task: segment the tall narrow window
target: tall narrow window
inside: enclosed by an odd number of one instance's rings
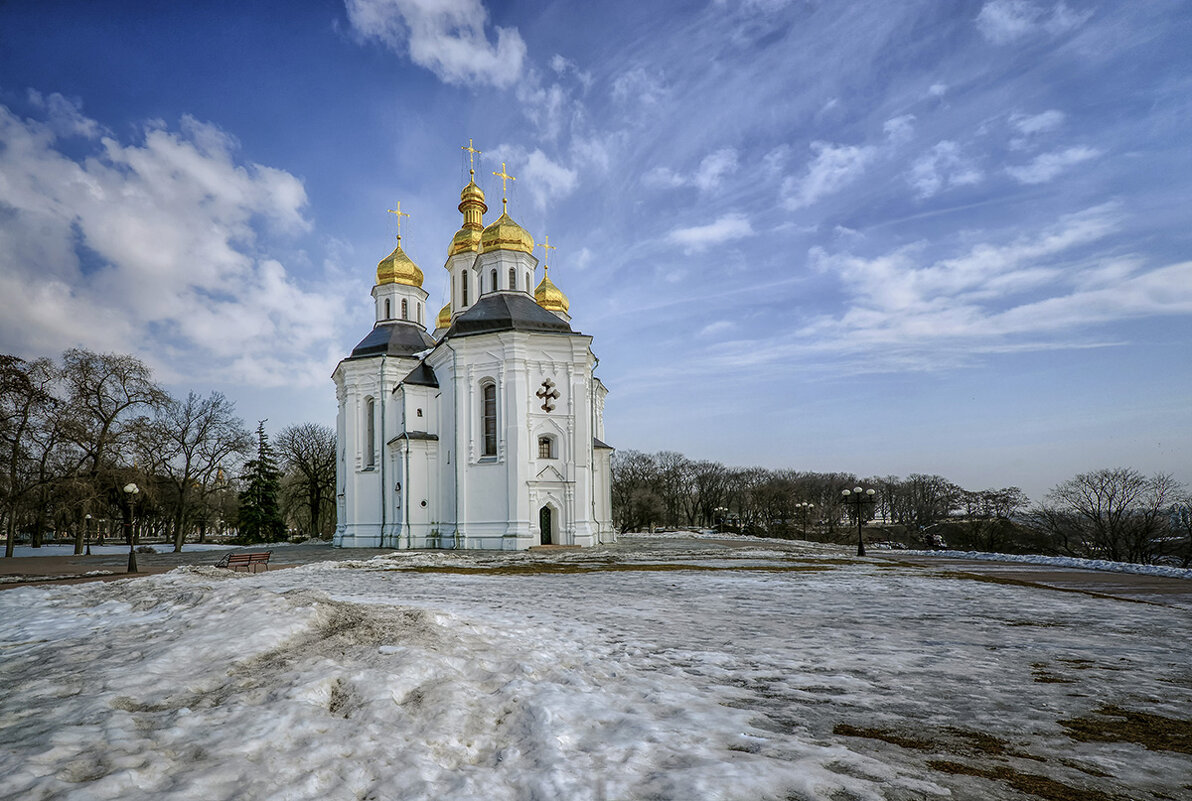
[[[497,456],[497,428],[496,389],[495,384],[488,383],[483,386],[483,456]]]
[[[391,300],[386,298],[385,303],[385,313],[384,317],[386,320],[391,319]]]
[[[461,273],[461,305],[466,307],[468,304],[468,283],[467,279],[468,273],[465,271]]]
[[[531,282],[530,273],[527,272],[525,275],[525,291],[530,294],[531,291]]]
[[[495,291],[498,289],[497,284],[497,272],[494,268],[491,272],[491,287],[490,291]]]
[[[420,302],[417,306],[417,322],[422,325],[423,322],[423,306]]]
[[[371,468],[375,467],[376,461],[376,432],[375,409],[375,400],[371,398],[366,400],[365,409],[366,420],[365,423],[366,441],[365,446],[365,468]]]
[[[408,300],[403,298],[401,302],[401,318],[404,320],[408,320]]]
[[[516,275],[515,268],[510,268],[508,276],[508,287],[511,291],[516,289]]]

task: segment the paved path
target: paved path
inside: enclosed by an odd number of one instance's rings
[[[1149,602],[1192,609],[1192,580],[1139,574],[1057,567],[1053,566],[929,556],[903,556],[895,552],[875,553],[871,551],[869,555],[915,566],[953,572],[974,574],[998,579],[1034,584],[1055,589],[1091,593],[1129,600]]]

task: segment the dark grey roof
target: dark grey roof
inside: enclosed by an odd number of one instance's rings
[[[406,321],[381,322],[353,349],[349,358],[361,358],[384,355],[401,356],[410,356],[433,347],[435,343],[433,339],[420,325]]]
[[[600,449],[615,450],[613,447],[603,442],[597,438],[593,438],[593,444],[596,449]]]
[[[438,388],[439,386],[436,375],[430,365],[422,360],[400,383],[403,384],[418,385]]]
[[[507,291],[490,293],[484,296],[472,307],[457,317],[447,333],[448,338],[511,330],[545,333],[575,334],[567,322],[541,307],[527,294]]]
[[[396,436],[390,440],[390,443],[402,440],[439,441],[438,435],[425,432],[418,432],[406,432]]]

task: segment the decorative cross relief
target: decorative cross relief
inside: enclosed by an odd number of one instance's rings
[[[555,406],[552,401],[558,400],[561,396],[553,381],[548,378],[542,382],[541,388],[536,392],[536,396],[543,401],[541,408],[548,413],[554,410]]]

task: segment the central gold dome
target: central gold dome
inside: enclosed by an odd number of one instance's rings
[[[532,255],[535,245],[532,236],[504,212],[498,218],[483,230],[481,238],[481,253],[486,253],[498,250],[509,250],[521,252]]]
[[[401,248],[400,241],[392,252],[378,263],[376,281],[378,285],[393,283],[398,283],[421,288],[424,277],[423,273]]]

